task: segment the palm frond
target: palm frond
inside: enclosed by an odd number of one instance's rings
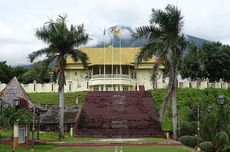
[[[72,25],[70,30],[75,36],[76,43],[75,46],[78,47],[81,45],[85,45],[88,41],[89,39],[89,35],[85,32],[84,25],[83,23],[82,25],[80,25],[75,28],[74,29],[74,25],[73,27]]]
[[[160,33],[161,32],[159,28],[153,25],[149,25],[151,26],[143,26],[136,28],[136,33],[135,33],[132,35],[134,39],[142,38],[145,37],[143,38],[148,38],[153,37],[154,34],[154,37],[157,37]]]
[[[33,52],[28,55],[28,57],[30,60],[30,62],[32,62],[37,58],[43,55],[50,54],[51,52],[51,51],[49,47],[48,48],[44,48]]]
[[[88,63],[88,58],[87,54],[78,49],[74,50],[76,51],[72,51],[70,52],[71,56],[74,60],[76,62],[80,60],[84,67],[85,69],[87,67]]]
[[[58,55],[53,55],[55,56],[51,56],[41,62],[42,66],[42,68],[40,72],[39,73],[38,77],[42,77],[44,74],[45,76],[45,74],[48,69],[50,64],[56,59]]]
[[[157,43],[153,42],[151,43],[149,43],[145,45],[145,46],[141,48],[140,52],[138,52],[138,54],[136,56],[136,63],[139,64],[144,60],[146,61],[147,60],[152,58],[154,54],[158,51],[159,48]]]

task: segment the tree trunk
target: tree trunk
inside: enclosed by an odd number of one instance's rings
[[[172,91],[172,112],[173,126],[173,139],[176,139],[177,137],[177,104],[176,93],[176,89],[175,87]]]
[[[39,114],[37,122],[37,140],[40,140],[39,131],[40,133],[40,114]]]
[[[59,138],[64,138],[64,86],[60,89],[59,94],[59,113],[60,117],[58,118],[60,118],[59,123]]]

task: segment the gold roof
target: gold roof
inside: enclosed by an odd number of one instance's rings
[[[104,63],[104,58],[105,60],[105,64],[110,65],[113,63],[115,65],[120,65],[118,64],[127,65],[135,65],[135,59],[137,54],[140,50],[141,49],[137,47],[133,48],[113,48],[110,46],[106,48],[79,48],[88,55],[89,59],[88,65],[90,66],[93,65],[103,65]],[[157,58],[155,57],[153,57],[153,58],[147,61],[143,61],[143,63],[147,63],[147,64],[151,63],[155,63]],[[76,64],[72,59],[70,56],[68,57],[67,58],[67,65],[70,64]],[[120,52],[121,54],[121,61],[120,58]],[[79,63],[81,62],[76,63],[78,64]],[[113,54],[113,59],[112,57]]]

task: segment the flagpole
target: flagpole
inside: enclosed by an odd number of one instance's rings
[[[114,58],[113,59],[114,55],[114,47],[113,49],[114,41],[114,32],[112,35],[112,90],[114,90],[113,85],[113,75],[114,77],[113,72],[113,64],[114,60],[113,62]]]
[[[122,72],[121,59],[121,32],[120,35],[120,45],[119,52],[120,66],[120,80],[122,77]],[[118,86],[121,87],[121,86],[122,85]],[[121,88],[120,89],[121,91]]]
[[[103,91],[107,90],[106,89],[105,84],[105,27],[104,30],[104,84],[103,88],[104,86]]]

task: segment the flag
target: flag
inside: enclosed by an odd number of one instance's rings
[[[104,27],[103,35],[107,34],[106,33],[106,29]]]
[[[121,34],[121,29],[117,27],[116,29],[115,27],[114,33],[117,37],[118,36]]]
[[[107,30],[111,33],[114,33],[116,27],[111,27]]]
[[[108,30],[108,32],[117,36],[121,35],[121,29],[117,26],[112,26],[114,27],[110,27]]]

